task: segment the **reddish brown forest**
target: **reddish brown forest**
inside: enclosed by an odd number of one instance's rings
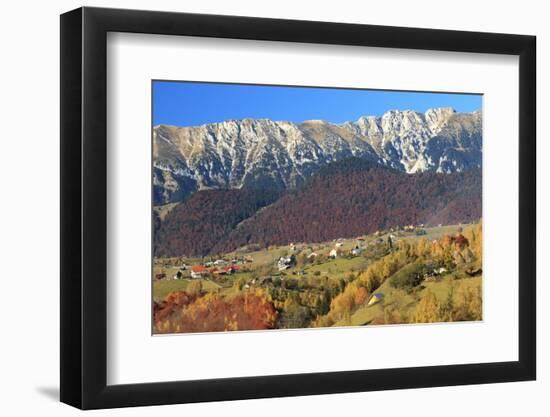
[[[475,221],[482,216],[481,169],[475,169],[462,173],[451,174],[421,173],[411,175],[381,167],[363,160],[353,159],[330,165],[323,170],[303,189],[286,195],[272,205],[245,222],[226,239],[214,247],[213,252],[224,252],[252,242],[263,246],[285,244],[292,242],[320,242],[342,237],[350,237],[371,233],[381,229],[412,224],[436,225]]]
[[[320,242],[342,237],[353,237],[391,227],[422,223],[426,225],[449,224],[475,221],[482,216],[482,180],[481,169],[473,169],[462,173],[442,174],[426,172],[412,175],[389,169],[368,161],[353,158],[326,166],[301,189],[289,192],[272,204],[258,211],[275,198],[273,193],[267,193],[258,201],[257,192],[240,190],[202,191],[197,193],[170,213],[156,234],[156,255],[188,256],[227,252],[251,243],[264,247],[292,242]]]
[[[206,190],[194,193],[186,202],[180,204],[173,209],[161,224],[156,216],[154,242],[155,256],[207,255],[219,241],[226,238],[238,223],[251,216],[261,208],[275,201],[281,192],[267,190]]]

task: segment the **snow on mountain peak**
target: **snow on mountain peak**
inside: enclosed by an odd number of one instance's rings
[[[310,120],[299,123],[261,119],[228,120],[223,122],[191,127],[154,126],[154,146],[155,166],[154,179],[156,203],[168,202],[189,192],[205,188],[240,188],[244,187],[279,188],[292,188],[298,186],[325,165],[345,158],[356,157],[372,160],[389,167],[411,173],[426,171],[447,172],[456,172],[481,165],[481,132],[480,113],[457,113],[453,108],[432,108],[423,113],[410,110],[389,110],[381,116],[362,116],[355,122],[333,124],[323,120]]]
[[[429,127],[432,132],[436,133],[440,130],[450,117],[457,112],[451,107],[445,107],[443,108],[432,108],[427,110],[424,115]]]

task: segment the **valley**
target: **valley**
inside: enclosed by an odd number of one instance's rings
[[[153,290],[156,333],[229,330],[226,323],[212,316],[211,303],[217,307],[218,314],[226,314],[234,308],[236,317],[245,316],[230,325],[233,330],[255,330],[259,329],[373,325],[439,321],[481,320],[481,223],[432,227],[411,225],[384,230],[372,234],[314,244],[294,243],[256,251],[239,250],[214,257],[192,258],[155,258]],[[199,320],[182,320],[180,316],[186,312]],[[249,316],[263,317],[250,328]],[[258,310],[247,310],[246,305],[250,300]],[[281,263],[281,259],[290,259],[288,263]]]
[[[153,233],[153,334],[160,334],[426,323],[482,321],[482,111],[458,112],[451,107],[437,107],[424,110],[385,110],[377,116],[364,115],[353,121],[334,123],[323,120],[284,121],[265,118],[214,118],[215,123],[177,126],[161,123],[153,126],[152,209]],[[257,86],[241,88],[261,94],[292,94],[314,105],[308,89]],[[203,98],[195,92],[219,88],[215,86],[176,84],[198,100]],[[315,90],[326,98],[332,116],[341,109],[330,104],[341,91]],[[364,91],[345,92],[366,97],[388,94],[403,98],[410,93]],[[233,114],[240,109],[211,107],[213,113]],[[285,114],[285,109],[272,102],[272,114]],[[241,87],[225,86],[220,91],[240,91]],[[232,103],[244,98],[235,92]],[[466,99],[481,103],[477,96]]]

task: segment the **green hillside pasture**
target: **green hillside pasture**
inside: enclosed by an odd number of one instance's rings
[[[318,265],[312,264],[308,265],[303,268],[304,272],[306,272],[308,276],[312,276],[317,271],[321,274],[318,276],[327,276],[333,279],[345,278],[348,273],[358,273],[367,268],[369,261],[362,256],[356,256],[358,257],[348,258],[343,257],[328,261]],[[284,272],[288,275],[294,274],[294,273],[301,268],[292,268]]]
[[[397,311],[409,318],[413,315],[418,301],[424,296],[427,291],[431,291],[438,299],[440,303],[444,303],[448,296],[450,290],[453,286],[455,291],[454,296],[456,301],[456,291],[458,287],[464,285],[470,287],[482,286],[482,277],[466,278],[455,280],[447,277],[437,282],[424,282],[420,285],[426,287],[419,291],[415,291],[410,294],[402,290],[393,288],[390,284],[390,280],[388,278],[375,293],[383,293],[384,297],[381,302],[370,306],[363,306],[356,310],[351,317],[350,322],[339,321],[335,326],[357,326],[366,325],[376,318],[380,317],[384,317],[384,310],[387,308],[393,311]]]
[[[162,280],[154,281],[153,286],[153,300],[158,301],[163,300],[170,292],[177,291],[185,291],[189,283],[197,280],[187,279],[182,279],[180,280]],[[222,286],[209,280],[201,279],[203,290],[209,292],[217,291]]]

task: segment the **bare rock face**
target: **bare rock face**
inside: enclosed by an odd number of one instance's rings
[[[154,204],[158,205],[182,200],[195,191],[209,189],[271,188],[283,190],[298,187],[325,165],[350,157],[357,157],[409,173],[432,171],[447,173],[459,172],[482,165],[482,112],[457,113],[451,108],[429,109],[425,114],[412,111],[388,111],[380,117],[365,116],[352,123],[332,124],[318,119],[297,123],[259,119],[233,120],[193,127],[155,126],[153,133],[154,166],[153,170]]]

